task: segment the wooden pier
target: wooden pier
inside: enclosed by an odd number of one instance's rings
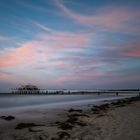
[[[36,90],[37,89],[33,90],[23,90],[22,92],[16,91],[12,91],[12,94],[21,95],[84,95],[88,94],[89,95],[94,94],[98,95],[105,94],[115,94],[117,96],[125,94],[135,94],[140,95],[140,89],[124,90],[71,90],[61,89],[63,90],[58,89],[54,90],[54,89],[49,90],[47,89],[40,89]]]

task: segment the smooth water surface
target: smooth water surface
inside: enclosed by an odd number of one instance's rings
[[[0,95],[0,109],[14,108],[24,107],[36,106],[45,105],[47,106],[64,104],[70,105],[78,103],[91,102],[97,102],[105,100],[110,100],[122,98],[126,98],[131,96],[133,95],[119,95],[119,96],[107,94],[100,95],[96,95],[92,94],[94,95]]]

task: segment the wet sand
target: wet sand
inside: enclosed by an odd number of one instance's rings
[[[139,140],[140,136],[140,97],[134,97],[130,99],[124,99],[116,101],[112,103],[106,103],[102,105],[98,106],[92,105],[93,104],[88,105],[88,108],[75,108],[65,109],[39,110],[36,113],[32,112],[25,112],[21,114],[2,114],[6,116],[1,116],[0,121],[0,139],[3,140]],[[27,118],[27,113],[31,114]]]

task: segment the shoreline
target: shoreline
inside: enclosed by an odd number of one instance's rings
[[[20,117],[21,116],[12,116],[16,118],[14,118],[10,120],[5,120],[4,116],[3,115],[3,119],[1,115],[0,122],[0,134],[1,140],[57,140],[82,140],[80,139],[87,140],[95,140],[93,139],[100,140],[117,140],[117,138],[121,137],[122,132],[121,131],[125,131],[125,129],[120,131],[117,127],[128,125],[127,124],[122,125],[124,123],[125,122],[120,122],[121,119],[128,120],[128,122],[132,121],[132,124],[136,122],[136,128],[138,127],[140,131],[140,121],[136,119],[138,116],[138,119],[140,114],[135,114],[138,111],[134,112],[140,107],[140,98],[138,95],[137,97],[133,97],[124,99],[120,99],[116,101],[110,103],[106,103],[101,105],[94,105],[90,104],[89,107],[84,109],[79,107],[78,109],[76,108],[67,109],[63,110],[61,109],[55,110],[55,113],[51,116],[49,116],[49,112],[44,112],[38,115],[38,117],[34,116],[37,114],[32,114],[32,118],[24,118],[24,115]],[[137,131],[137,129],[132,131],[131,128],[132,125],[127,128],[127,129],[131,130],[131,134],[133,131],[134,135],[132,133],[131,138],[132,136],[135,138],[132,140],[138,140],[139,136],[140,138],[140,132],[138,136]],[[130,114],[128,115],[129,111],[133,114],[131,119],[129,116]],[[110,125],[110,129],[106,126],[107,121],[108,123],[107,125]],[[117,133],[116,139],[115,136],[115,129]],[[124,116],[124,117],[128,116],[128,117],[128,118],[124,118],[120,116]],[[129,137],[126,139],[129,140]],[[112,115],[115,114],[114,116]]]
[[[75,108],[80,107],[86,108],[90,105],[100,105],[106,103],[104,102],[109,103],[115,101],[115,100],[129,98],[137,96],[138,95],[125,95],[113,96],[109,94],[103,96],[102,95],[98,96],[100,95],[93,96],[95,95],[79,95],[83,97],[86,96],[91,96],[90,98],[88,97],[87,99],[73,100],[75,101],[70,100],[55,102],[46,103],[47,100],[51,99],[52,101],[52,98],[46,98],[48,99],[44,98],[45,99],[42,103],[38,104],[30,104],[29,99],[25,106],[21,104],[23,103],[18,103],[16,106],[11,104],[11,106],[7,107],[0,108],[0,116],[4,114],[7,115],[11,115],[11,114],[15,115],[22,114],[22,112],[29,112],[27,115],[27,118],[29,114],[30,116],[30,112],[35,112],[38,110],[45,110],[45,111],[61,109],[61,110],[68,109],[72,107]],[[69,96],[67,99],[72,96],[77,96],[75,95],[66,95]],[[61,97],[59,97],[59,99],[60,101],[62,96],[63,99],[63,94]],[[25,100],[26,102],[26,98],[25,98],[21,101]],[[97,98],[100,97],[102,98]],[[6,101],[5,98],[4,100]],[[33,99],[36,100],[38,99]],[[41,94],[40,96],[42,96]],[[8,100],[7,101],[8,103]]]

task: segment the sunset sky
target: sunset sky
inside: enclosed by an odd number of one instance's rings
[[[43,88],[79,89],[118,88],[140,88],[140,0],[0,0],[0,92],[7,91],[11,88],[17,87],[23,84],[33,84]]]

